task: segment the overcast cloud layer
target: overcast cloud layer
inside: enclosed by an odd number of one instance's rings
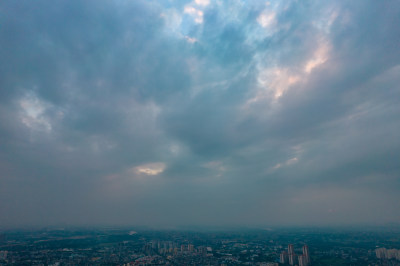
[[[146,225],[163,227],[189,225],[231,225],[235,226],[385,224],[400,222],[400,1],[218,1],[204,0],[186,1],[94,0],[82,1],[6,0],[0,2],[0,226],[95,225]]]

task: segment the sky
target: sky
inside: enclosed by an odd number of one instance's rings
[[[47,226],[146,226],[168,228],[186,226],[308,226],[379,225],[400,223],[400,1],[331,1],[159,0],[92,0],[82,1],[60,0],[2,0],[0,4],[0,227]]]

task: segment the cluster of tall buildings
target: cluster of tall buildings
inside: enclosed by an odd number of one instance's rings
[[[376,248],[378,249],[375,250],[376,256],[377,258],[382,259],[393,259],[400,260],[400,250],[396,249]]]
[[[280,255],[280,263],[285,264],[294,265],[305,266],[310,265],[311,261],[310,260],[309,250],[307,245],[302,246],[302,254],[297,254],[294,252],[294,248],[292,244],[288,244],[288,249],[287,251],[283,251]]]

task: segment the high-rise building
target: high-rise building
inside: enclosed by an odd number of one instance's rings
[[[186,245],[182,244],[181,247],[181,252],[187,251],[186,250]]]
[[[387,252],[386,248],[379,248],[375,250],[377,258],[381,259],[385,259],[387,256]]]
[[[297,256],[294,254],[289,254],[289,264],[292,265],[296,265],[297,263]]]
[[[288,253],[289,255],[294,254],[294,251],[293,244],[289,244],[288,247]]]
[[[306,260],[306,259],[305,255],[299,255],[298,258],[298,265],[301,266],[307,266],[308,264]]]
[[[281,252],[280,257],[280,263],[283,264],[297,265],[302,266],[306,266],[310,265],[310,258],[309,249],[307,245],[304,245],[302,248],[303,254],[299,255],[296,255],[295,253],[293,244],[289,244],[287,249],[288,249],[287,253],[286,251]]]
[[[310,260],[309,249],[307,245],[304,245],[302,249],[303,249],[303,255],[305,258],[306,265],[309,265],[311,261]]]
[[[296,256],[294,252],[294,249],[293,244],[289,244],[288,247],[288,260],[290,265],[295,265],[296,263]]]
[[[280,263],[284,264],[288,263],[288,253],[285,251],[283,251],[280,255]]]
[[[397,249],[389,249],[385,252],[387,252],[387,258],[390,259],[396,259],[397,255],[396,257],[397,253]]]

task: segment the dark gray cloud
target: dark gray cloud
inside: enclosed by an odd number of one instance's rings
[[[303,225],[380,224],[396,222],[400,219],[399,199],[400,113],[399,105],[400,57],[400,6],[397,1],[376,2],[370,1],[306,1],[257,1],[250,3],[243,1],[216,2],[212,1],[58,1],[1,1],[0,9],[0,226],[53,225],[96,225],[101,224],[170,226],[191,225]]]

